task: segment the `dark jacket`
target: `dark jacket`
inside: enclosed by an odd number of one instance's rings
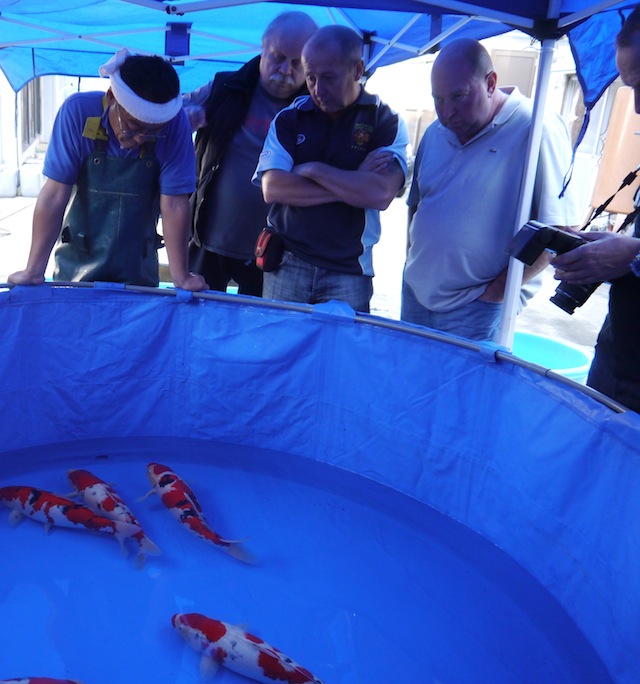
[[[640,414],[640,278],[630,273],[611,281],[608,315],[598,336],[594,359],[589,374],[587,384]],[[634,237],[640,237],[640,220],[636,219]]]
[[[205,103],[207,125],[196,133],[195,147],[197,170],[197,183],[196,192],[191,196],[192,224],[196,242],[199,245],[198,227],[205,216],[208,189],[218,170],[230,143],[246,118],[254,92],[259,82],[259,70],[260,56],[256,56],[235,72],[220,72],[215,76],[209,97]],[[305,86],[295,96],[306,93]]]

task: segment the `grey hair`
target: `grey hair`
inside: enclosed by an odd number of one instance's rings
[[[316,23],[306,12],[296,11],[287,11],[278,15],[269,23],[264,32],[262,38],[262,45],[263,47],[269,43],[274,35],[288,32],[293,33],[307,34],[309,37],[319,29]]]

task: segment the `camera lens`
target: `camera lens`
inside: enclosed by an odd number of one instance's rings
[[[583,305],[601,283],[595,283],[584,285],[580,285],[572,284],[561,281],[550,301],[569,314],[573,314],[575,309]]]

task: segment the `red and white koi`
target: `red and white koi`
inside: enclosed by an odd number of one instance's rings
[[[10,522],[16,526],[24,517],[43,523],[47,531],[53,526],[85,529],[115,537],[126,555],[125,539],[131,537],[142,529],[138,525],[112,520],[97,514],[86,506],[50,492],[26,486],[5,486],[0,489],[0,499],[11,511],[9,517]]]
[[[198,537],[244,562],[253,562],[251,556],[243,549],[237,546],[243,540],[228,540],[223,538],[211,528],[195,495],[189,486],[172,470],[167,466],[156,463],[150,463],[147,469],[147,475],[152,485],[152,489],[147,496],[155,492],[159,495],[163,503],[175,519]]]
[[[255,636],[227,623],[196,613],[174,615],[172,619],[173,626],[193,649],[202,654],[200,673],[204,680],[216,674],[219,665],[256,681],[271,684],[275,682],[283,682],[291,684],[322,684],[321,680],[277,649]]]
[[[77,469],[68,471],[68,478],[75,489],[74,494],[78,494],[89,508],[95,512],[109,519],[139,526],[141,530],[131,536],[139,544],[140,550],[136,560],[139,566],[143,566],[146,555],[159,555],[161,552],[157,545],[146,536],[140,524],[129,508],[110,485],[89,471],[82,469]]]
[[[25,678],[12,679],[4,680],[0,680],[0,684],[83,684],[77,680],[62,679],[58,679],[46,677],[27,677]]]

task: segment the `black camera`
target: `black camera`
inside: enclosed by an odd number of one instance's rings
[[[587,242],[578,235],[532,220],[524,225],[513,238],[506,249],[507,254],[530,266],[535,262],[545,249],[560,254],[571,250]],[[573,314],[574,310],[583,305],[600,284],[596,283],[584,285],[579,285],[561,281],[550,301],[569,314]]]

